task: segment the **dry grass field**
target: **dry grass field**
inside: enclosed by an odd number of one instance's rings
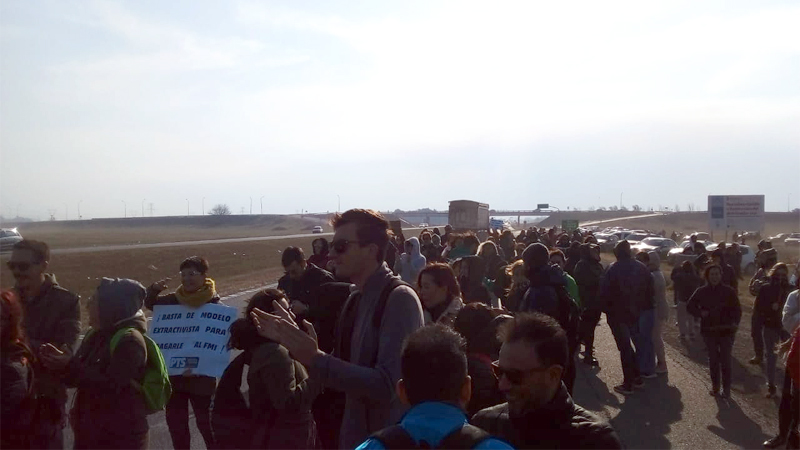
[[[275,215],[243,215],[239,216],[207,216],[107,219],[76,221],[38,222],[19,224],[18,229],[25,238],[44,240],[54,249],[109,245],[144,244],[168,242],[178,242],[213,239],[290,235],[309,233],[314,226],[321,225],[327,231],[332,231],[328,224],[323,220],[308,217]]]

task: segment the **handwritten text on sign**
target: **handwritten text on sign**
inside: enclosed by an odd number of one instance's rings
[[[226,347],[229,339],[229,327],[238,316],[235,308],[217,304],[206,304],[199,308],[193,308],[182,305],[160,305],[154,307],[152,320],[149,325],[149,335],[158,345],[161,350],[168,368],[169,375],[180,375],[190,368],[192,374],[220,377],[230,361],[229,351]]]

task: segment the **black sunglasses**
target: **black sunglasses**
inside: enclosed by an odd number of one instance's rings
[[[505,369],[499,366],[499,362],[495,360],[492,364],[493,371],[498,380],[501,380],[504,375],[507,378],[509,382],[515,385],[521,385],[529,374],[536,372],[543,372],[549,369],[548,367],[533,368],[525,371],[516,369]]]
[[[30,268],[32,264],[31,263],[23,262],[16,262],[10,261],[6,263],[9,270],[13,271],[16,269],[23,272],[26,271]]]
[[[340,239],[331,241],[330,248],[338,254],[343,254],[347,251],[349,244],[360,243],[360,241],[352,241],[344,239]]]

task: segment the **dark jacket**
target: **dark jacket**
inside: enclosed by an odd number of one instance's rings
[[[467,412],[470,417],[479,411],[485,408],[497,405],[505,401],[503,393],[499,391],[497,378],[491,365],[491,357],[482,354],[470,353],[467,358],[468,366],[468,373],[472,380],[472,396],[467,406]]]
[[[444,249],[444,247],[440,245],[438,246],[431,243],[426,243],[421,246],[421,254],[425,257],[428,264],[443,261],[441,254]]]
[[[69,345],[71,353],[76,348],[81,328],[80,317],[80,297],[59,286],[54,275],[46,274],[44,284],[39,294],[31,299],[24,299],[22,303],[24,310],[23,324],[30,347],[36,355],[41,344],[51,343],[59,348],[65,344]],[[66,389],[58,375],[40,365],[35,365],[36,374],[35,389],[39,395],[56,400],[62,403],[67,400]]]
[[[776,329],[782,329],[782,316],[783,308],[788,296],[792,289],[788,283],[782,284],[777,280],[768,278],[767,282],[760,284],[753,308],[753,315],[757,316],[762,320],[765,327]]]
[[[181,392],[204,396],[213,396],[216,388],[216,378],[207,376],[170,376],[170,382],[172,386],[173,392]],[[180,303],[174,293],[161,296],[151,287],[147,291],[146,297],[144,301],[145,308],[152,310],[155,306],[164,305],[179,305]],[[207,303],[212,303],[216,304],[220,303],[220,296],[215,296]]]
[[[254,349],[251,358],[247,377],[251,410],[254,417],[264,421],[267,428],[266,439],[258,448],[275,449],[298,448],[315,448],[316,438],[315,422],[311,413],[311,405],[319,391],[319,385],[310,382],[306,371],[301,364],[291,358],[286,348],[274,342],[266,342]]]
[[[645,264],[628,257],[619,259],[608,268],[601,282],[599,295],[610,321],[614,321],[629,324],[637,321],[641,312],[655,307],[654,298],[654,285],[653,278]]]
[[[670,276],[672,281],[674,284],[674,296],[676,301],[681,302],[687,302],[694,292],[698,288],[704,284],[703,278],[693,271],[691,272],[686,272],[681,266],[676,266],[672,271]]]
[[[290,300],[297,300],[307,305],[310,301],[309,297],[314,289],[318,288],[321,284],[335,281],[333,275],[329,272],[320,268],[313,264],[307,264],[307,268],[299,280],[293,280],[286,274],[279,279],[278,288],[284,291]]]
[[[520,306],[520,311],[531,312],[536,311],[558,319],[559,311],[559,299],[556,289],[562,288],[566,289],[566,282],[561,271],[554,266],[550,265],[545,265],[533,270],[529,275],[530,285]]]
[[[146,331],[146,319],[142,314],[114,326],[98,330],[87,336],[67,367],[66,378],[67,384],[77,388],[74,405],[69,417],[75,434],[75,448],[146,448],[148,430],[147,409],[143,395],[130,382],[142,380],[146,366],[147,352],[143,335]],[[133,327],[134,331],[127,334],[119,341],[112,355],[110,348],[110,341],[115,332],[123,327]]]
[[[578,286],[581,301],[584,308],[593,310],[602,309],[602,304],[599,298],[599,291],[604,269],[600,262],[590,258],[587,250],[585,255],[582,254],[581,260],[575,265],[574,274],[574,278]]]
[[[732,266],[724,262],[724,259],[721,265],[723,270],[722,275],[722,283],[732,287],[736,291],[738,292],[738,278],[736,272]]]
[[[741,318],[741,306],[736,292],[729,286],[722,284],[715,286],[707,284],[696,290],[689,300],[687,310],[690,314],[701,319],[701,335],[727,335],[735,333]],[[709,314],[703,315],[703,311]]]
[[[30,351],[21,345],[14,345],[7,349],[4,348],[0,368],[0,448],[7,449],[30,448],[28,431],[32,423],[34,410],[33,387],[34,374]]]
[[[312,291],[307,298],[309,308],[304,314],[300,316],[300,319],[306,319],[314,325],[318,338],[318,345],[321,350],[329,354],[333,351],[335,340],[335,329],[343,306],[350,294],[350,283],[340,282],[331,282],[329,283],[324,283]]]
[[[508,402],[478,412],[472,419],[471,423],[493,435],[508,442],[517,449],[574,449],[581,448],[604,449],[622,449],[619,438],[611,425],[574,403],[563,384],[549,404],[537,410],[528,412],[520,417],[512,417],[509,413]]]

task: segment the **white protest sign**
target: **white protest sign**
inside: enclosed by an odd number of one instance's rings
[[[149,325],[148,334],[159,346],[166,362],[169,375],[180,375],[190,368],[193,374],[220,377],[230,361],[230,355],[226,345],[229,339],[229,327],[237,317],[237,310],[232,307],[216,304],[206,304],[196,309],[182,305],[158,305],[153,308],[153,315]]]

